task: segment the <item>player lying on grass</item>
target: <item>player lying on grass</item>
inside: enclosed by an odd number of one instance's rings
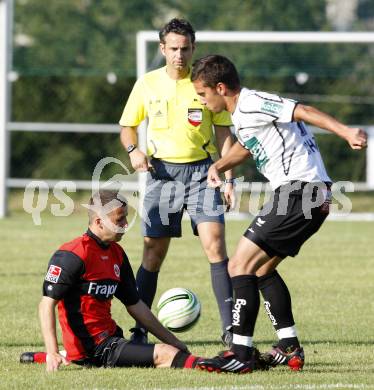
[[[157,320],[150,310],[139,298],[133,273],[128,259],[123,249],[117,242],[121,240],[127,225],[127,203],[115,191],[100,191],[90,199],[89,220],[89,228],[85,234],[61,246],[54,254],[49,263],[43,286],[43,295],[39,307],[39,314],[46,352],[26,352],[21,355],[20,362],[46,362],[47,371],[55,371],[62,365],[73,363],[80,365],[112,367],[164,367],[205,369],[204,359],[190,354],[185,344],[178,339]],[[114,296],[122,302],[131,316],[146,326],[149,331],[165,344],[135,344],[124,339],[122,330],[111,317],[111,301]],[[245,362],[237,362],[234,358],[227,367],[207,367],[207,371],[245,373],[257,368],[258,351]],[[65,358],[59,353],[56,332],[56,322],[55,309],[58,305],[59,320],[62,332],[63,344],[67,354]]]
[[[263,297],[265,308],[280,340],[263,358],[272,366],[284,364],[295,370],[302,369],[304,362],[304,353],[299,343],[291,306],[291,299],[287,286],[275,268],[286,256],[296,256],[304,242],[318,230],[328,215],[331,196],[331,180],[327,174],[319,151],[312,133],[304,126],[304,121],[334,133],[347,141],[351,148],[359,150],[367,146],[367,134],[361,129],[348,127],[321,111],[278,96],[241,87],[239,77],[234,65],[224,56],[211,55],[194,62],[191,79],[202,103],[213,112],[227,111],[231,113],[238,140],[228,153],[212,165],[208,172],[208,184],[215,188],[222,184],[219,174],[238,165],[252,156],[259,171],[268,179],[273,190],[272,200],[264,206],[245,232],[229,262],[228,270],[231,277],[235,297],[233,309],[233,345],[231,350],[211,361],[212,366],[217,367],[219,360],[223,366],[226,358],[230,360],[235,356],[239,361],[247,361],[253,351],[252,340],[260,302],[259,289]]]

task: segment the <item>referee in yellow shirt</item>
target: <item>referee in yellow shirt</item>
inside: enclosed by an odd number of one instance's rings
[[[174,18],[166,24],[160,32],[160,49],[166,60],[166,66],[148,73],[137,80],[126,104],[120,121],[121,129],[121,142],[129,154],[133,168],[138,171],[148,171],[144,201],[142,227],[144,238],[144,247],[142,263],[137,273],[136,279],[141,299],[151,308],[157,287],[158,273],[168,250],[171,237],[181,237],[181,220],[184,209],[189,213],[194,234],[199,236],[203,248],[211,266],[211,279],[221,318],[223,343],[229,346],[232,341],[231,319],[232,301],[232,286],[227,270],[227,257],[225,241],[223,206],[219,190],[208,189],[206,181],[208,169],[212,163],[211,154],[216,153],[214,142],[214,133],[220,154],[225,155],[232,145],[233,141],[229,127],[231,123],[230,115],[226,112],[215,114],[209,111],[201,104],[190,79],[190,66],[195,46],[195,33],[190,23],[185,20]],[[137,126],[148,117],[147,140],[147,155],[137,148]],[[224,194],[227,206],[235,203],[232,172],[227,170]],[[137,324],[132,330],[132,341],[142,343],[147,342],[147,333],[141,324]]]

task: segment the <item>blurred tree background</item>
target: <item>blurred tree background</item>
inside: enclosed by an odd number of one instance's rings
[[[138,30],[157,30],[173,16],[189,19],[196,30],[246,31],[371,31],[374,26],[374,0],[306,0],[302,2],[285,0],[205,1],[160,0],[156,2],[148,0],[59,0],[48,2],[44,0],[15,0],[13,69],[19,77],[12,84],[13,103],[11,121],[20,122],[117,123],[136,77],[135,37]],[[275,92],[315,106],[332,114],[348,124],[368,125],[373,123],[374,85],[373,59],[374,45],[360,44],[214,44],[200,43],[197,48],[196,57],[210,53],[218,53],[228,55],[237,65],[244,85],[250,88]],[[11,177],[26,177],[56,179],[89,179],[98,160],[106,156],[114,156],[126,161],[127,157],[120,145],[118,134],[34,133],[12,131]],[[330,174],[336,180],[365,181],[365,154],[351,152],[341,140],[328,136],[319,136],[319,145]],[[250,180],[259,179],[253,163],[249,162],[237,172]],[[156,45],[150,45],[151,67],[163,66],[163,62]]]

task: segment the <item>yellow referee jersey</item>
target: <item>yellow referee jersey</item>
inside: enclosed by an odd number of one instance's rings
[[[200,103],[199,98],[195,91],[189,75],[181,80],[173,80],[168,75],[165,67],[147,73],[136,82],[127,102],[120,120],[120,125],[134,127],[139,125],[148,116],[147,143],[147,151],[148,155],[170,162],[185,163],[201,160],[205,158],[210,154],[215,153],[216,149],[213,143],[213,132],[212,125],[230,126],[232,124],[230,114],[226,111],[218,114],[212,113]]]

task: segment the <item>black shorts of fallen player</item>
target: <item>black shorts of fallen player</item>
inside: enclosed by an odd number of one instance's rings
[[[75,364],[94,367],[154,367],[154,352],[155,344],[137,344],[125,339],[121,328],[117,327],[116,333],[112,336],[108,337],[96,347],[92,357],[73,362]]]

